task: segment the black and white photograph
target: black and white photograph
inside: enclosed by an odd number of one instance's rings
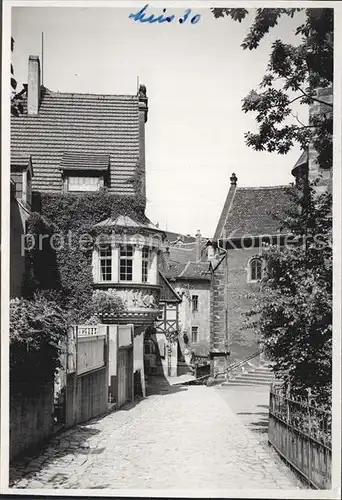
[[[218,6],[195,2],[3,1],[2,121],[1,370],[1,491],[8,494],[87,495],[168,497],[275,498],[340,498],[341,438],[340,387],[341,357],[341,80],[342,6],[337,2],[217,2]]]

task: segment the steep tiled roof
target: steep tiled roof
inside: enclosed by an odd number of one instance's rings
[[[165,231],[166,236],[170,243],[172,243],[176,241],[178,239],[184,243],[188,243],[195,242],[196,240],[195,236],[185,235],[178,233],[167,231]]]
[[[196,259],[196,254],[195,247],[188,248],[180,247],[171,247],[169,248],[170,254],[170,259],[171,261],[175,261],[181,263],[185,265],[188,261],[195,261]]]
[[[197,279],[210,279],[209,273],[209,261],[202,261],[196,262],[195,251],[194,249],[188,250],[190,249],[175,247],[170,247],[169,251],[170,253],[168,259],[163,259],[163,273],[168,278]]]
[[[32,155],[32,162],[35,176],[32,188],[47,192],[56,192],[61,191],[62,184],[60,168],[63,154],[70,154],[83,158],[87,155],[108,155],[110,159],[110,169],[109,190],[118,194],[134,194],[134,187],[132,183],[127,182],[135,172],[137,163],[139,159],[139,105],[138,96],[124,95],[104,95],[61,93],[43,89],[41,102],[38,115],[29,115],[25,113],[17,117],[12,117],[11,128],[11,157],[14,162],[19,155]]]
[[[199,262],[188,262],[184,269],[183,270],[178,277],[179,278],[200,279],[210,279],[209,270],[209,262],[207,261],[201,261]]]
[[[228,212],[224,214],[224,224],[220,232],[220,237],[230,238],[251,235],[255,236],[260,235],[276,235],[279,231],[283,232],[282,222],[291,203],[291,199],[289,195],[292,186],[274,186],[276,187],[241,188],[237,187]]]
[[[178,276],[184,269],[186,265],[186,264],[170,260],[165,260],[165,262],[163,262],[163,272],[167,278],[174,278]]]

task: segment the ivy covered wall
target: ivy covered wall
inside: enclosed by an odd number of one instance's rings
[[[28,225],[28,232],[35,236],[35,246],[27,251],[27,273],[24,288],[26,296],[31,296],[37,290],[44,290],[56,298],[60,305],[76,312],[75,320],[82,315],[82,311],[88,304],[92,295],[92,255],[93,243],[91,238],[93,225],[110,217],[116,218],[120,215],[126,215],[139,222],[143,223],[148,221],[144,213],[145,207],[145,200],[141,197],[119,196],[103,192],[96,193],[74,194],[61,194],[35,193],[33,200],[33,210]],[[39,245],[39,235],[47,235],[43,240],[43,244]]]

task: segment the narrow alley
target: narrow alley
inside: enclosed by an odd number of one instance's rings
[[[11,471],[11,487],[24,488],[131,489],[230,489],[299,489],[304,487],[274,452],[259,439],[231,408],[229,402],[215,387],[197,386],[170,386],[167,391],[163,391],[101,418],[67,431],[55,437],[39,456],[23,459],[13,464]]]

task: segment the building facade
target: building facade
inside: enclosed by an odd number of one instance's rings
[[[184,370],[190,365],[193,354],[205,356],[209,354],[210,332],[210,319],[211,315],[210,302],[210,284],[211,276],[209,270],[209,264],[206,243],[199,232],[193,240],[187,236],[185,240],[179,237],[168,246],[163,254],[162,265],[163,272],[180,298],[179,311],[179,353],[178,357],[179,373],[183,368],[181,363],[185,363]]]
[[[259,286],[264,264],[262,256],[263,245],[272,243],[281,246],[285,244],[290,232],[285,226],[284,221],[293,202],[290,194],[294,189],[293,184],[281,186],[261,187],[238,187],[236,174],[230,176],[230,186],[224,206],[221,213],[213,239],[209,243],[211,257],[210,261],[211,279],[211,320],[210,349],[213,361],[213,371],[223,372],[229,363],[244,359],[260,350],[259,340],[255,333],[247,324],[247,314],[251,309],[254,295],[260,293]],[[332,164],[320,167],[317,162],[317,153],[311,143],[307,151],[303,152],[292,170],[296,186],[304,191],[308,181],[318,180],[315,192],[320,193],[332,190]],[[316,103],[310,107],[310,121],[319,112],[331,117],[332,109],[329,105],[333,100],[332,88],[318,90],[318,98],[328,104]]]
[[[121,298],[125,311],[119,316],[109,313],[101,319],[104,324],[125,324],[134,326],[133,364],[144,394],[144,336],[146,331],[152,327],[159,313],[160,286],[158,273],[161,245],[165,234],[151,223],[145,215],[146,198],[145,157],[145,129],[148,113],[148,100],[145,86],[141,85],[137,95],[102,95],[54,92],[41,85],[40,62],[38,56],[30,56],[28,66],[28,81],[23,95],[24,113],[11,119],[11,167],[17,191],[26,200],[32,182],[32,210],[38,212],[44,217],[53,215],[53,222],[61,234],[80,231],[82,226],[92,237],[93,249],[90,265],[82,253],[74,253],[68,248],[59,260],[62,266],[59,270],[62,285],[70,280],[73,265],[67,263],[75,259],[74,265],[79,271],[74,280],[87,281],[91,275],[93,294],[101,290]],[[11,270],[11,281],[15,284],[19,266],[12,265]],[[13,258],[17,258],[17,245],[13,241],[12,250]],[[63,206],[68,213],[54,211],[54,207]],[[11,218],[16,217],[14,207],[11,211]],[[102,198],[107,200],[111,207],[101,202]],[[84,259],[84,267],[79,262],[80,258]]]

